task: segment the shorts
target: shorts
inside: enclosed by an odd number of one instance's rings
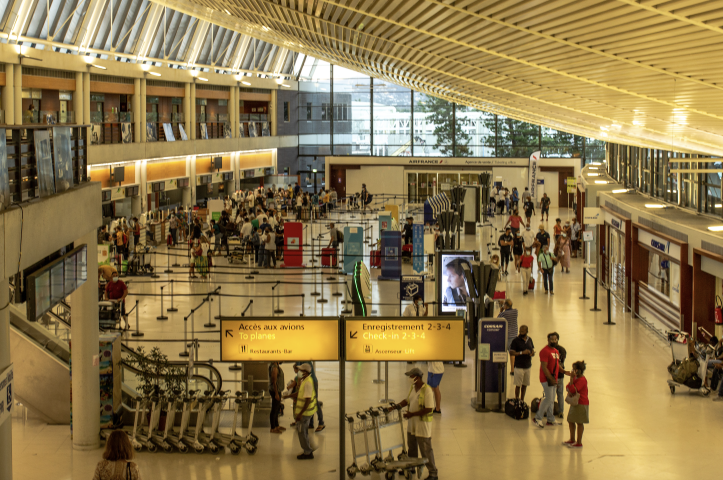
[[[549,207],[547,208],[542,208],[541,212],[543,213],[541,214],[545,214],[545,213],[549,214]]]
[[[439,387],[440,384],[443,376],[443,373],[436,374],[429,372],[428,371],[427,382],[427,383],[430,387],[435,388]]]
[[[514,386],[529,386],[531,379],[531,368],[514,368]]]

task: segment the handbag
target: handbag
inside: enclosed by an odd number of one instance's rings
[[[723,324],[723,303],[721,300],[720,296],[716,295],[716,299],[715,301],[716,305],[714,309],[714,323],[717,324]]]
[[[126,475],[126,480],[133,480],[130,462],[127,462]]]
[[[576,394],[572,395],[568,392],[565,398],[565,403],[566,403],[572,406],[577,406],[579,402],[580,394],[579,394],[576,389]]]

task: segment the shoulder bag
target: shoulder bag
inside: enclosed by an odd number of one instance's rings
[[[570,405],[573,406],[577,406],[579,402],[580,395],[578,391],[577,393],[577,389],[575,386],[576,390],[576,393],[572,396],[568,390],[568,392],[565,398],[565,402]],[[574,385],[571,381],[569,385]]]
[[[126,475],[126,480],[133,480],[132,472],[131,470],[131,466],[130,462],[127,462]]]

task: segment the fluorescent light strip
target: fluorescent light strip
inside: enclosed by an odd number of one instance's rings
[[[147,73],[149,73],[151,75],[159,77],[162,75],[160,73],[148,71]]]
[[[251,85],[251,83],[244,81],[240,82],[244,85],[249,86]]]
[[[666,208],[666,205],[662,204],[645,204],[646,209],[647,208],[654,209],[662,209]]]
[[[708,230],[715,232],[719,232],[723,231],[723,225],[720,225],[716,226],[712,226],[708,227]]]
[[[205,78],[201,77],[194,77],[197,78],[199,80],[206,82],[210,81],[209,80]]]
[[[92,64],[90,64],[91,67],[99,69],[106,70],[107,68],[103,66]]]
[[[621,193],[625,193],[629,190],[625,189],[615,189],[617,190],[613,190],[610,192],[614,194]]]

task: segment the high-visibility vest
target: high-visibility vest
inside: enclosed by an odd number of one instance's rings
[[[313,386],[313,380],[310,374],[309,376],[302,380],[298,391],[300,395],[302,391],[303,392],[306,382],[310,382],[312,385],[312,396],[308,408],[304,411],[303,416],[311,416],[315,414],[317,410],[316,392]],[[305,399],[298,395],[295,407],[295,416],[300,414],[305,403]]]
[[[425,396],[427,389],[431,389],[427,384],[423,384],[423,385],[419,392],[418,396],[419,406],[421,410],[425,409]],[[421,421],[426,422],[432,422],[433,418],[433,414],[431,411],[427,414],[421,416]],[[407,403],[411,405],[411,396],[414,389],[414,385],[412,385],[409,392],[407,399]]]

